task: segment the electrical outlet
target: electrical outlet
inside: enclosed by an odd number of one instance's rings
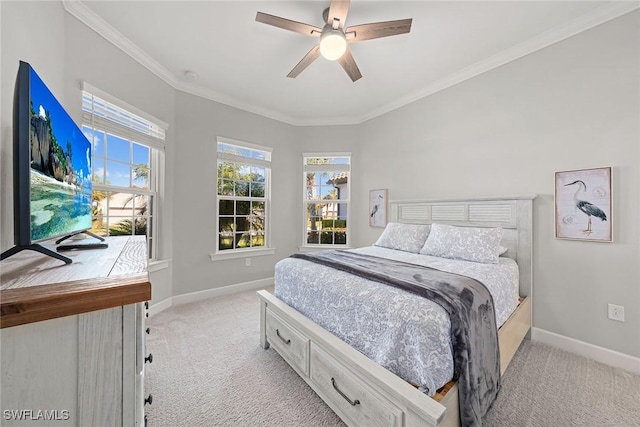
[[[251,265],[251,258],[245,258],[245,265],[246,267],[250,267]]]
[[[624,307],[622,306],[617,305],[613,304],[608,304],[608,318],[614,320],[622,322],[624,322]]]

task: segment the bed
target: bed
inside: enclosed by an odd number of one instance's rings
[[[358,318],[366,318],[366,312],[377,312],[371,306],[352,302],[358,293],[380,295],[377,286],[386,286],[360,277],[349,277],[347,272],[338,271],[297,258],[288,258],[278,263],[276,270],[276,292],[259,291],[261,314],[261,347],[273,347],[334,411],[349,425],[438,426],[460,425],[458,384],[451,380],[453,368],[451,343],[446,341],[447,333],[432,331],[416,339],[414,327],[411,338],[423,348],[426,341],[433,346],[425,351],[434,357],[427,360],[400,363],[388,354],[379,351],[380,343],[362,339],[361,326],[354,323],[354,309]],[[499,345],[499,372],[503,372],[531,326],[532,279],[531,274],[532,236],[532,203],[534,195],[464,200],[398,201],[390,203],[390,223],[466,227],[474,229],[501,229],[502,237],[500,243],[506,251],[489,271],[502,270],[501,277],[509,278],[514,283],[497,285],[507,295],[497,296],[495,290],[490,289],[495,301],[495,318],[500,328],[496,334]],[[480,263],[462,261],[462,272],[451,266],[449,260],[376,246],[349,251],[359,255],[390,258],[465,275],[490,283],[493,273],[483,273]],[[382,335],[387,342],[412,330],[411,324],[403,330],[388,325],[398,320],[385,319]],[[347,320],[343,325],[339,317],[327,321],[312,311],[343,312]],[[437,311],[428,307],[415,312],[435,313],[430,324],[443,323],[445,332],[448,326]],[[395,290],[383,300],[403,299],[402,291]],[[324,303],[310,311],[305,309],[312,300]],[[343,303],[330,307],[326,306],[327,301],[339,301]],[[337,299],[331,293],[348,292]]]

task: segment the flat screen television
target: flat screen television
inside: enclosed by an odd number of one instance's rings
[[[29,64],[21,61],[19,66],[14,95],[13,152],[14,216],[14,247],[3,253],[1,260],[25,249],[34,250],[70,263],[70,259],[37,243],[58,237],[62,237],[58,242],[91,228],[92,198],[91,143]]]

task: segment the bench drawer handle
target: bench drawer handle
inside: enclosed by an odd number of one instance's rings
[[[292,342],[291,341],[290,339],[286,339],[286,340],[281,336],[278,329],[276,329],[276,333],[279,338],[286,344],[288,345]]]
[[[332,376],[331,381],[334,389],[352,406],[356,406],[356,405],[360,404],[360,401],[358,400],[353,401],[337,387],[335,379]]]

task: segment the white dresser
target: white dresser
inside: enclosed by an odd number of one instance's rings
[[[1,262],[0,314],[1,378],[0,413],[2,426],[99,426],[144,426],[144,405],[152,399],[144,394],[144,366],[152,357],[145,353],[145,301],[151,300],[151,289],[147,269],[146,242],[144,236],[108,237],[109,248],[68,252],[63,253],[74,261],[71,265],[32,251],[24,251]]]

